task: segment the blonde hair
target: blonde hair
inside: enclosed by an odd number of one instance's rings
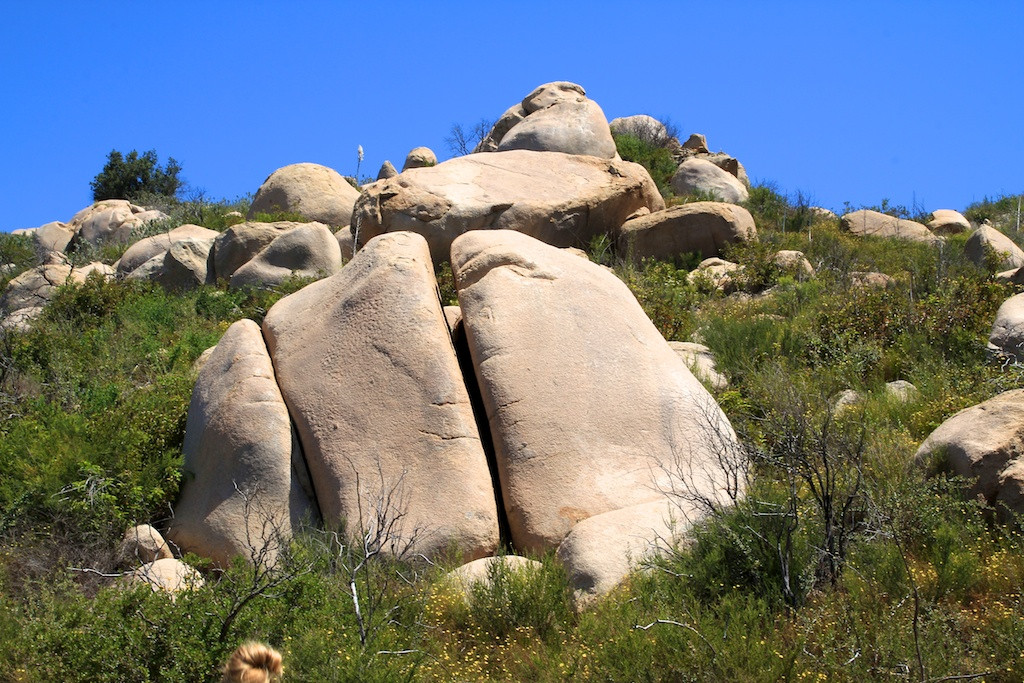
[[[246,642],[236,649],[224,667],[222,683],[269,683],[280,678],[283,673],[282,658],[279,652],[264,644],[256,642]]]

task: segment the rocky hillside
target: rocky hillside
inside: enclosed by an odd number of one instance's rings
[[[837,214],[751,182],[739,160],[644,114],[612,120],[574,83],[543,84],[504,112],[470,154],[439,163],[432,150],[414,147],[399,172],[389,162],[364,186],[320,165],[299,162],[272,172],[249,202],[140,202],[128,199],[100,201],[63,221],[0,237],[0,587],[0,680],[217,680],[224,658],[243,640],[262,639],[282,651],[287,680],[737,680],[1024,679],[1024,552],[1019,522],[1024,509],[1024,293],[1017,197],[914,216],[882,205]]]

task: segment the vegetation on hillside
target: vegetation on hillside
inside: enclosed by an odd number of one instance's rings
[[[260,321],[276,298],[305,284],[296,281],[276,292],[228,290],[223,284],[175,295],[148,284],[94,280],[64,287],[30,332],[0,335],[0,681],[213,681],[227,655],[243,640],[263,639],[283,651],[287,680],[619,680],[930,680],[983,674],[986,681],[1024,680],[1024,541],[1017,525],[996,524],[984,504],[963,498],[961,481],[927,477],[912,461],[917,445],[953,412],[1024,383],[1021,369],[988,364],[984,344],[997,307],[1013,290],[964,258],[964,238],[951,238],[941,247],[844,235],[834,221],[814,220],[805,203],[765,186],[753,188],[749,202],[761,239],[726,254],[745,268],[729,296],[669,263],[626,261],[603,239],[592,244],[591,258],[615,268],[667,339],[700,339],[712,349],[731,386],[715,394],[746,444],[742,459],[728,460],[749,493],[730,509],[693,499],[687,491],[666,492],[681,502],[703,504],[709,516],[691,532],[692,544],[670,549],[587,612],[573,613],[566,576],[554,557],[544,556],[540,572],[498,571],[466,599],[442,578],[454,564],[367,560],[326,530],[301,533],[272,574],[253,572],[241,562],[223,572],[206,568],[206,584],[175,599],[118,584],[114,550],[124,528],[133,523],[166,523],[180,483],[181,447],[195,359],[239,317]],[[165,211],[222,230],[238,205],[170,202]],[[770,258],[779,249],[801,249],[818,272],[814,279],[780,269]],[[27,267],[33,259],[28,239],[0,238],[0,261]],[[856,288],[850,282],[855,271],[882,271],[895,280],[889,288]],[[886,394],[885,381],[913,381],[920,395],[905,404]],[[850,387],[867,397],[860,406],[837,412],[832,397]],[[450,270],[441,269],[438,282],[445,300],[454,298]],[[356,614],[353,585],[362,603]]]
[[[160,166],[155,150],[149,150],[140,155],[136,150],[132,150],[126,155],[115,149],[109,153],[106,164],[90,183],[94,201],[109,199],[134,199],[142,193],[147,193],[172,198],[177,195],[183,184],[179,176],[182,167],[173,157],[169,157],[165,165]]]

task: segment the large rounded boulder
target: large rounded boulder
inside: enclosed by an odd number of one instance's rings
[[[665,491],[686,488],[716,500],[724,494],[717,454],[736,443],[731,425],[714,400],[659,333],[624,283],[603,267],[512,230],[467,232],[452,244],[452,261],[466,334],[494,444],[503,500],[515,548],[540,552],[557,547],[576,524],[591,517],[622,508],[663,499]]]
[[[840,218],[840,228],[857,237],[877,237],[897,239],[935,244],[941,243],[941,239],[935,235],[924,225],[920,223],[895,217],[873,210],[862,209],[845,214]]]
[[[256,564],[272,565],[300,523],[316,521],[319,513],[299,483],[305,475],[305,467],[259,326],[252,321],[242,319],[229,327],[201,370],[192,395],[187,420],[184,453],[185,480],[167,536],[183,550],[209,557],[223,566],[239,555]]]
[[[486,229],[513,229],[559,247],[587,247],[594,236],[611,233],[640,208],[658,212],[665,204],[645,167],[629,162],[553,152],[513,151],[461,156],[431,168],[411,169],[365,189],[356,205],[353,229],[359,244],[390,231],[412,231],[425,236],[436,264],[448,260],[453,239],[468,231]]]
[[[1024,251],[1006,235],[989,225],[982,225],[969,236],[965,245],[965,253],[970,260],[980,267],[985,267],[990,264],[990,259],[994,259],[997,270],[1006,270],[1019,268],[1024,266]]]
[[[713,196],[724,202],[739,203],[746,201],[749,197],[749,192],[746,187],[736,176],[721,168],[711,161],[699,158],[690,158],[680,164],[671,181],[672,189],[679,195],[701,194]]]
[[[270,287],[279,285],[292,277],[322,277],[334,274],[341,268],[342,262],[341,248],[337,239],[328,227],[321,223],[315,222],[301,225],[279,236],[230,276],[231,287]]]
[[[723,202],[692,202],[628,220],[615,233],[618,252],[638,260],[649,258],[670,261],[679,261],[685,254],[700,253],[706,258],[719,256],[726,245],[757,240],[757,233],[753,218],[749,211],[737,205]]]
[[[297,163],[280,168],[269,176],[259,188],[248,213],[248,218],[253,219],[257,213],[292,212],[300,214],[312,221],[318,221],[338,228],[350,223],[354,204],[360,193],[338,173],[325,166],[312,163]]]
[[[433,558],[458,549],[468,560],[492,554],[498,545],[498,516],[492,481],[468,394],[441,307],[427,243],[421,236],[401,231],[373,238],[338,274],[312,284],[274,304],[263,323],[280,388],[295,421],[324,520],[330,527],[346,522],[348,534],[381,534],[389,541],[383,552],[401,556],[407,549]]]

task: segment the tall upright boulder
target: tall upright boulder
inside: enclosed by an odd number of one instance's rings
[[[503,498],[514,544],[518,550],[541,551],[557,547],[578,522],[610,511],[662,499],[666,490],[691,490],[716,500],[725,493],[717,456],[721,448],[735,447],[735,435],[720,408],[655,328],[624,283],[606,269],[512,230],[466,232],[452,244],[452,261],[466,333],[494,442]]]
[[[656,211],[664,208],[664,202],[645,167],[629,162],[551,152],[516,150],[458,157],[431,168],[411,169],[365,189],[355,207],[353,230],[360,244],[389,231],[412,231],[425,236],[436,264],[448,260],[452,240],[467,231],[483,229],[514,229],[558,247],[587,247],[594,235],[609,234],[640,208]]]
[[[305,467],[259,326],[250,320],[235,321],[223,336],[199,374],[189,407],[183,451],[186,476],[167,536],[183,550],[203,555],[225,567],[237,555],[259,564],[271,565],[301,522],[318,522],[319,513],[300,485]]]
[[[412,233],[395,232],[372,239],[338,274],[310,285],[276,303],[265,317],[264,330],[281,390],[295,420],[325,523],[334,526],[346,521],[349,532],[380,529],[391,541],[384,551],[400,555],[405,545],[432,558],[457,548],[468,559],[491,555],[498,545],[497,509],[488,465],[441,306],[426,240]]]

